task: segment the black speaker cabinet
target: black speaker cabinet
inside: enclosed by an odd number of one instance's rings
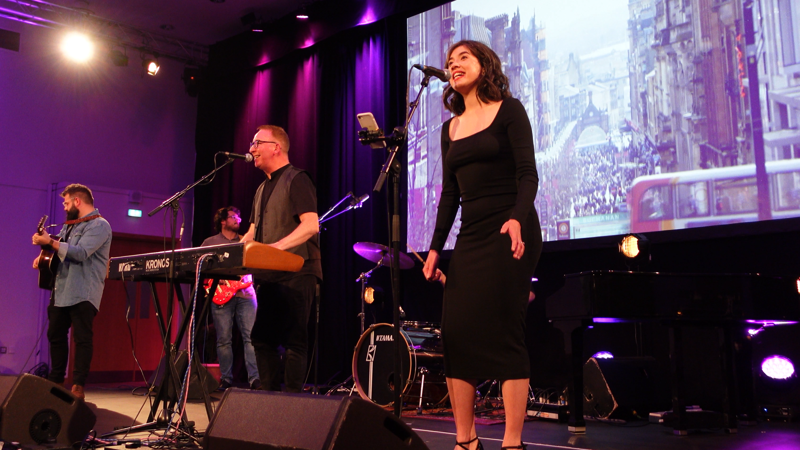
[[[37,376],[25,374],[20,376],[14,375],[0,375],[0,436],[0,440],[8,442],[18,442],[22,444],[33,444],[56,443],[70,446],[76,442],[82,441],[95,425],[96,416],[84,402],[79,400],[67,389]]]
[[[647,418],[651,411],[671,409],[668,379],[657,367],[655,359],[643,357],[644,358],[625,358],[603,359],[590,358],[584,365],[584,410],[586,415],[602,418],[630,419],[636,417]]]
[[[316,396],[235,389],[228,389],[223,396],[220,404],[208,427],[203,443],[203,450],[257,450],[276,449],[309,450],[401,450],[428,450],[422,439],[401,420],[375,404],[358,398]]]

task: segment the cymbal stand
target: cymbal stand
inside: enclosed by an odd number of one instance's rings
[[[372,272],[384,265],[384,258],[387,256],[384,254],[378,262],[376,266],[366,272],[361,273],[355,281],[361,283],[361,312],[357,315],[360,319],[360,332],[359,336],[363,335],[365,331],[365,303],[366,285],[367,281],[371,276]],[[329,391],[328,395],[349,384],[348,395],[352,395],[356,388],[354,376],[352,373],[349,377],[339,384],[335,386]]]
[[[376,266],[366,272],[361,273],[359,277],[356,280],[356,282],[361,282],[361,311],[359,315],[360,319],[360,332],[359,336],[363,335],[365,331],[365,316],[366,290],[366,286],[367,280],[371,277],[371,273],[385,264],[383,262],[386,255],[384,254],[378,262]]]

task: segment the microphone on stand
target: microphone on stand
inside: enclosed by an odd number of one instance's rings
[[[230,152],[218,152],[218,154],[220,154],[224,155],[230,159],[236,159],[236,158],[245,160],[245,162],[252,162],[254,159],[253,155],[249,153],[243,154],[234,153]]]
[[[423,72],[427,76],[432,76],[437,78],[444,82],[448,82],[451,78],[451,74],[449,70],[445,69],[439,69],[434,67],[417,64],[414,64],[412,67],[417,69]]]
[[[355,197],[351,192],[351,196],[350,207],[353,208],[358,208],[362,207],[365,202],[369,199],[369,195],[365,194],[359,197]]]

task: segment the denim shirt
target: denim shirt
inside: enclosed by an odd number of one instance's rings
[[[103,217],[91,220],[75,224],[66,242],[60,242],[57,255],[61,261],[58,266],[54,290],[55,306],[62,307],[71,306],[87,300],[99,311],[108,266],[112,232],[110,225]],[[57,235],[62,238],[66,235],[69,226],[65,225]],[[89,216],[99,214],[96,208]]]

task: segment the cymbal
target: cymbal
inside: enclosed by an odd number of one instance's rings
[[[383,257],[382,265],[384,266],[391,267],[394,260],[393,255],[387,246],[380,244],[368,242],[359,242],[354,244],[353,248],[356,253],[366,259],[374,263],[379,263]],[[399,269],[408,269],[414,267],[414,261],[406,254],[402,252],[399,252]]]

